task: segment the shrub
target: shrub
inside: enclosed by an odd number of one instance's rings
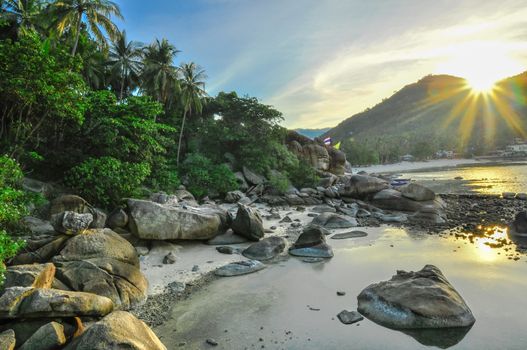
[[[6,156],[0,156],[0,229],[13,231],[20,230],[19,223],[21,218],[28,214],[27,207],[28,199],[26,195],[20,188],[20,184],[23,177],[23,174],[18,163],[14,160]]]
[[[224,194],[229,191],[237,189],[238,185],[235,177],[231,170],[225,165],[214,165],[211,160],[200,154],[195,153],[189,155],[182,164],[182,170],[185,176],[187,189],[197,197],[199,198],[212,193]]]
[[[280,194],[284,194],[287,190],[291,184],[287,176],[277,171],[272,171],[269,176],[269,182],[272,188],[279,192]]]
[[[121,198],[137,196],[140,194],[140,187],[150,173],[150,168],[148,164],[142,163],[133,163],[123,162],[111,157],[103,157],[99,158],[90,158],[84,162],[70,170],[65,177],[65,184],[78,192],[77,193],[92,203],[100,205],[106,208],[118,204]]]
[[[318,176],[315,169],[309,164],[303,160],[299,160],[297,164],[289,168],[287,172],[288,176],[292,183],[296,188],[300,188],[311,187],[311,188],[316,187],[319,180]]]

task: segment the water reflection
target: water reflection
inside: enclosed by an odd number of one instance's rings
[[[401,332],[406,334],[410,336],[420,343],[426,346],[434,346],[442,349],[446,349],[458,344],[465,337],[472,327],[460,327],[458,328],[427,329],[404,330],[400,330]]]

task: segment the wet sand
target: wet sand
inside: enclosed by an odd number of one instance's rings
[[[484,244],[486,240],[477,240],[473,243],[453,236],[442,237],[413,232],[397,228],[360,228],[370,234],[366,237],[343,240],[328,240],[335,252],[335,258],[322,263],[309,264],[292,257],[271,265],[265,270],[249,275],[215,280],[172,308],[168,322],[154,329],[169,349],[206,349],[212,347],[204,342],[210,337],[219,342],[215,349],[420,349],[430,346],[458,349],[524,349],[527,339],[524,327],[527,322],[525,291],[527,287],[527,259],[523,255],[517,260],[509,259],[512,247],[492,248]],[[356,310],[357,304],[356,297],[368,284],[391,278],[397,269],[420,270],[426,264],[436,264],[464,298],[476,317],[476,323],[466,334],[443,331],[432,334],[421,332],[411,335],[385,328],[366,319],[357,325],[343,325],[335,316],[342,310]],[[346,291],[346,296],[337,296],[335,291]]]

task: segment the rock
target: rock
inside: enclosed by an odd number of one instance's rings
[[[402,193],[396,190],[390,189],[386,189],[377,193],[373,196],[372,203],[381,209],[399,211],[416,212],[422,209],[425,205],[435,203],[430,201],[428,202],[420,202],[416,201],[403,197]]]
[[[517,193],[515,197],[516,199],[521,200],[527,200],[527,193]]]
[[[66,350],[102,350],[115,349],[138,350],[166,350],[166,348],[150,328],[143,322],[128,312],[116,311],[107,316],[103,319],[87,328],[83,334],[77,337],[63,349]]]
[[[149,251],[150,251],[148,247],[144,246],[136,246],[135,248],[139,256],[144,256],[148,255]]]
[[[308,225],[303,231],[294,244],[289,250],[289,254],[296,256],[320,258],[328,258],[333,256],[333,252],[330,246],[326,243],[325,236],[327,231],[316,225]]]
[[[60,250],[71,237],[66,235],[60,235],[58,236],[47,237],[40,239],[29,239],[25,248],[28,251],[20,253],[12,259],[11,263],[14,265],[41,263],[49,262]]]
[[[329,172],[334,174],[337,175],[344,175],[345,173],[346,156],[345,153],[332,147],[328,147],[328,152],[330,160],[329,171]]]
[[[48,263],[46,264],[42,264],[20,265],[10,266],[6,269],[4,282],[0,288],[1,289],[13,287],[23,287],[46,288],[51,288],[53,283],[56,269],[52,263]]]
[[[222,245],[239,244],[244,243],[248,241],[247,238],[238,235],[234,233],[232,229],[229,229],[223,234],[218,235],[215,237],[207,241],[206,244],[211,245]]]
[[[162,193],[155,193],[151,195],[149,199],[154,202],[157,203],[164,205],[171,206],[178,206],[179,202],[179,199],[177,195],[170,195],[160,192]],[[191,195],[188,199],[192,200],[195,198]],[[183,193],[185,192],[180,192],[180,196]],[[181,189],[181,191],[186,191],[183,189]]]
[[[409,217],[405,214],[385,214],[381,212],[375,212],[373,216],[383,222],[402,223],[407,222]]]
[[[29,216],[27,216],[23,218],[23,225],[30,231],[35,235],[44,235],[55,234],[55,231],[53,227],[50,222],[42,220],[38,218]]]
[[[222,222],[220,216],[216,213],[207,208],[199,208],[187,207],[186,209],[166,206],[153,202],[133,199],[128,199],[127,204],[130,211],[129,218],[129,226],[133,234],[142,239],[159,240],[173,240],[177,239],[196,240],[203,240],[212,238],[220,232]]]
[[[58,197],[51,201],[49,211],[49,217],[58,214],[68,211],[71,211],[76,213],[81,214],[91,213],[91,206],[82,198],[78,196],[74,195],[63,195]]]
[[[285,217],[278,222],[280,223],[291,223],[292,221],[292,219],[287,215],[285,216],[283,216]]]
[[[475,319],[471,311],[461,296],[447,280],[438,268],[432,265],[426,265],[421,271],[415,272],[398,271],[390,280],[370,285],[361,292],[358,297],[358,311],[373,321],[391,328],[400,329],[468,327],[474,324]]]
[[[106,224],[109,228],[113,229],[118,228],[125,228],[128,224],[128,214],[122,209],[120,207],[109,214]]]
[[[335,213],[336,211],[336,209],[327,205],[323,205],[319,206],[316,206],[312,208],[311,209],[312,212],[321,213]]]
[[[389,186],[388,182],[382,179],[375,177],[364,175],[346,175],[339,178],[339,193],[341,197],[362,198],[366,196],[371,195],[378,192],[388,188]]]
[[[225,202],[230,203],[236,203],[240,200],[245,197],[245,194],[242,192],[238,190],[234,191],[227,192],[227,193],[225,197]]]
[[[220,247],[216,247],[216,249],[219,253],[233,255],[231,254],[236,254],[240,251],[236,248],[235,248],[228,246],[218,246]]]
[[[351,231],[349,232],[333,234],[335,235],[331,236],[331,239],[346,239],[353,238],[364,237],[368,235],[366,232],[362,231]]]
[[[327,212],[319,215],[312,220],[312,224],[318,225],[323,227],[327,229],[337,229],[355,227],[359,225],[356,219],[338,214],[334,213],[327,213]]]
[[[320,178],[318,184],[318,186],[322,187],[327,188],[335,184],[335,183],[338,179],[338,177],[328,172],[329,176]]]
[[[0,319],[40,318],[88,316],[97,317],[102,317],[109,313],[113,310],[113,302],[108,298],[89,293],[65,291],[61,290],[21,287],[12,287],[6,289],[4,293],[0,298]]]
[[[351,311],[343,310],[337,316],[342,323],[345,324],[352,324],[363,320],[364,319],[359,313],[355,311]]]
[[[232,228],[234,232],[239,235],[247,238],[250,240],[256,241],[264,236],[264,230],[261,216],[255,209],[248,206],[242,204],[238,204],[238,209],[236,217],[232,224]]]
[[[321,243],[321,244],[309,247],[300,248],[296,248],[292,247],[289,251],[290,255],[303,257],[322,258],[330,258],[334,256],[333,252],[330,246],[326,243]]]
[[[241,254],[250,259],[257,260],[269,260],[274,258],[283,252],[286,246],[287,241],[283,238],[274,236],[272,237],[265,238],[253,244],[243,251]]]
[[[173,252],[169,252],[163,259],[163,264],[173,264],[175,263],[177,259],[174,253]]]
[[[174,195],[176,196],[179,201],[194,202],[196,201],[194,196],[184,188],[182,188],[177,190],[176,190]]]
[[[307,257],[302,259],[302,262],[309,263],[316,263],[321,262],[327,260],[324,258],[311,257]]]
[[[337,296],[344,296],[347,294],[343,291],[338,291],[336,292]]]
[[[415,183],[409,183],[398,188],[404,198],[405,197],[417,201],[429,201],[435,199],[435,193],[428,188],[422,185]]]
[[[52,350],[62,347],[66,342],[66,337],[64,332],[64,328],[62,324],[55,322],[50,322],[39,328],[18,350]]]
[[[92,209],[93,220],[89,226],[89,228],[94,229],[101,229],[105,227],[107,219],[107,216],[102,210],[95,208]]]
[[[353,205],[349,208],[345,207],[338,207],[337,210],[338,212],[350,217],[357,217],[358,212],[359,212],[360,209],[357,204]]]
[[[526,235],[527,237],[527,211],[523,211],[518,213],[517,213],[513,222],[511,225],[511,233],[519,235]]]
[[[300,196],[301,195],[293,194],[286,194],[284,198],[288,205],[293,206],[301,205],[305,205],[306,203],[305,199]]]
[[[251,170],[244,166],[243,166],[242,170],[245,178],[249,184],[254,185],[259,185],[263,184],[266,180],[263,176],[257,174]]]
[[[246,261],[241,261],[228,264],[223,266],[219,268],[215,271],[215,275],[223,277],[228,277],[242,275],[251,273],[256,272],[265,268],[265,265],[259,261],[255,260],[250,260]]]
[[[212,346],[217,346],[219,343],[215,340],[211,338],[208,338],[206,341],[206,343]]]
[[[362,208],[360,208],[357,212],[356,217],[360,218],[369,217],[371,216],[371,213],[368,211]]]
[[[16,342],[15,333],[13,330],[9,329],[0,333],[0,349],[10,350],[14,350],[16,345]]]
[[[242,172],[235,172],[234,175],[236,179],[238,186],[238,187],[241,191],[245,192],[249,189],[249,185],[248,185]]]
[[[53,215],[51,219],[51,223],[55,230],[58,232],[71,235],[74,235],[82,233],[88,229],[93,220],[93,215],[89,213],[80,214],[75,212],[69,211]]]
[[[515,199],[516,193],[512,192],[503,192],[502,194],[502,198],[505,199]]]

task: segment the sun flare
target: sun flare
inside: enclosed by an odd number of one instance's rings
[[[479,94],[486,93],[490,93],[495,87],[498,80],[492,77],[480,76],[476,77],[467,77],[466,79],[468,87],[475,93]]]

